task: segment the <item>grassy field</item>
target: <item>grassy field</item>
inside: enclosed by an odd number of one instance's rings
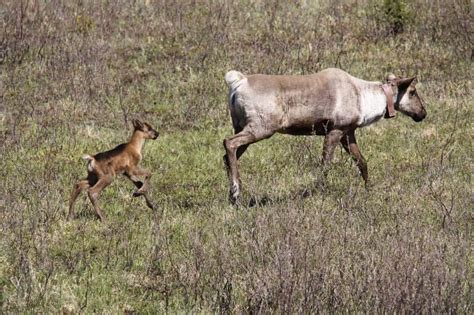
[[[393,313],[472,313],[472,260],[473,174],[473,6],[469,0],[429,1],[383,1],[363,0],[290,2],[286,1],[61,1],[7,0],[0,3],[0,178],[0,300],[2,313],[160,313],[164,312],[241,313],[326,313],[330,312]],[[417,89],[427,105],[428,117],[419,125],[403,115],[357,131],[360,148],[368,161],[373,187],[367,192],[354,164],[339,148],[325,184],[320,186],[322,137],[276,136],[251,146],[240,161],[245,206],[233,207],[227,202],[228,183],[222,159],[222,139],[232,134],[224,75],[231,68],[247,73],[294,74],[312,73],[328,67],[338,67],[366,80],[383,80],[389,71],[401,76],[418,75]],[[154,212],[147,208],[143,200],[132,197],[133,185],[120,177],[102,194],[99,201],[109,222],[100,224],[84,194],[76,203],[77,219],[66,221],[68,199],[75,182],[86,175],[86,164],[79,157],[108,149],[129,139],[132,118],[140,118],[152,124],[162,136],[145,144],[143,166],[153,172],[151,196],[159,208]]]

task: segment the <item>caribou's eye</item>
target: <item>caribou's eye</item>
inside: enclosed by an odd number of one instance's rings
[[[413,96],[411,97],[416,96],[416,91],[414,90],[410,92],[410,96]]]

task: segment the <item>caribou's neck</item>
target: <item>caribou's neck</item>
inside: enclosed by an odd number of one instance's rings
[[[380,84],[378,84],[362,89],[360,93],[360,117],[358,123],[359,127],[367,126],[379,120],[384,116],[387,109],[387,98],[385,94],[382,89]]]

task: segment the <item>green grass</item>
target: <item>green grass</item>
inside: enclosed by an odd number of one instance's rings
[[[469,20],[472,5],[455,0],[433,5],[416,0],[403,6],[415,11],[403,17],[403,32],[395,35],[383,4],[369,1],[343,1],[339,7],[326,0],[291,5],[284,1],[193,4],[181,2],[159,6],[147,1],[136,3],[69,2],[57,5],[51,2],[26,7],[21,21],[21,2],[9,1],[0,10],[6,28],[0,46],[0,104],[1,174],[0,199],[0,304],[3,313],[113,313],[212,312],[235,313],[264,312],[289,313],[365,312],[374,313],[426,313],[471,312],[472,281],[472,118],[472,44]],[[368,162],[372,186],[366,191],[355,164],[339,147],[326,181],[322,182],[322,137],[293,137],[280,134],[251,146],[239,162],[244,195],[241,207],[232,207],[227,200],[228,182],[223,162],[223,139],[232,134],[223,74],[232,68],[248,73],[303,74],[335,66],[367,80],[382,80],[387,73],[418,76],[417,88],[427,105],[428,117],[419,125],[403,115],[357,131],[359,145]],[[66,221],[69,196],[76,181],[86,175],[86,165],[80,156],[107,150],[130,138],[130,120],[136,117],[149,121],[160,133],[159,139],[145,143],[143,167],[152,171],[151,195],[158,208],[152,212],[141,199],[131,197],[135,187],[125,178],[118,178],[99,197],[108,224],[99,223],[84,193],[76,202],[77,219]],[[23,33],[14,27],[21,22]]]

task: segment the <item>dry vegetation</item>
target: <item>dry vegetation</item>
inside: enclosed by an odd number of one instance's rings
[[[0,146],[1,153],[0,254],[0,304],[2,313],[121,313],[155,313],[164,311],[313,313],[322,312],[472,313],[472,189],[473,155],[472,32],[473,8],[470,0],[427,1],[322,0],[294,2],[288,1],[109,1],[5,0],[0,3]],[[419,125],[402,116],[359,131],[359,145],[367,158],[374,187],[367,193],[350,158],[338,151],[326,185],[319,185],[321,138],[277,136],[253,146],[241,160],[246,207],[234,208],[227,203],[227,181],[222,160],[222,138],[232,133],[226,102],[225,72],[234,68],[246,73],[301,74],[335,66],[367,80],[381,80],[388,72],[419,77],[418,89],[427,104],[428,118]],[[109,221],[105,226],[96,221],[90,204],[83,198],[77,204],[78,219],[66,222],[67,202],[75,180],[85,174],[82,153],[96,153],[128,138],[133,117],[140,117],[158,127],[162,137],[145,146],[144,167],[153,171],[152,195],[160,210],[154,213],[131,196],[134,187],[125,180],[118,180],[102,194],[100,202]]]

